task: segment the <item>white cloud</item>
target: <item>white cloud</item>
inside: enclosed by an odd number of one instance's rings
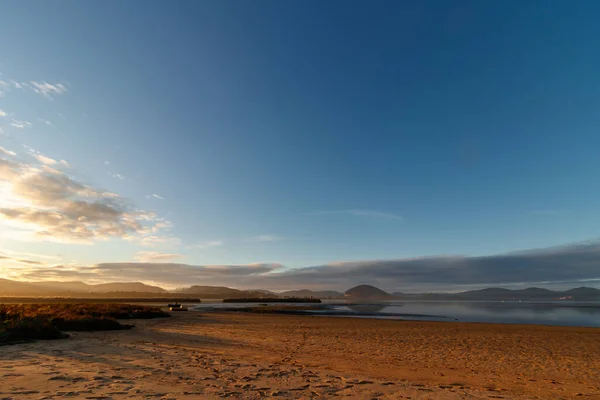
[[[156,233],[159,231],[164,230],[169,231],[173,226],[172,222],[163,218],[155,218],[155,224],[153,228],[152,229],[152,233]]]
[[[157,222],[165,222],[153,213],[132,208],[125,199],[114,193],[97,189],[78,181],[62,172],[47,166],[48,161],[42,166],[21,163],[0,159],[0,224],[20,234],[12,235],[21,240],[33,240],[86,243],[114,238],[133,240],[155,244],[161,241],[165,242],[178,240],[171,237],[165,239],[160,236],[161,227],[156,227]]]
[[[316,216],[337,215],[348,215],[352,216],[369,218],[382,219],[390,220],[403,221],[402,217],[396,214],[384,212],[373,210],[349,209],[350,210],[336,210],[320,211],[305,213],[304,215]]]
[[[50,84],[44,81],[45,82],[30,81],[30,86],[34,92],[35,92],[49,98],[52,98],[51,95],[60,95],[66,92],[67,88],[63,85],[59,83],[57,84]]]
[[[157,194],[152,194],[152,198],[153,197],[157,199],[163,200],[165,199],[161,196]]]
[[[277,236],[273,235],[263,234],[264,235],[259,235],[255,237],[254,238],[255,241],[262,242],[272,242],[280,240],[281,238]]]
[[[1,146],[0,147],[0,153],[2,153],[11,156],[15,156],[16,154],[15,152],[8,150],[5,148]]]
[[[211,248],[220,247],[224,245],[224,242],[220,240],[214,240],[210,241],[207,241],[198,243],[193,245],[187,246],[188,249],[207,249]]]
[[[5,249],[0,249],[0,255],[9,258],[22,258],[44,260],[49,260],[56,261],[62,258],[58,256],[33,253],[17,252],[11,250]]]
[[[0,97],[3,97],[6,91],[8,91],[10,86],[8,82],[1,80],[0,81]]]
[[[165,253],[150,251],[144,252],[138,252],[136,256],[135,255],[135,260],[139,262],[149,262],[147,263],[160,262],[171,261],[177,259],[183,258],[183,255],[179,254],[169,253]]]
[[[60,83],[56,83],[52,84],[45,81],[40,81],[18,82],[14,80],[5,81],[0,79],[0,96],[13,89],[25,91],[31,91],[47,98],[52,99],[52,95],[61,95],[68,91],[66,86]]]
[[[123,180],[126,178],[123,175],[116,173],[111,176],[114,178],[119,180]]]
[[[27,121],[21,120],[17,120],[13,118],[11,121],[10,125],[14,127],[19,129],[23,129],[28,128],[32,126],[32,123]]]
[[[0,117],[4,117],[8,115],[7,114],[4,110],[0,109]]]
[[[144,235],[136,236],[128,236],[123,238],[123,239],[134,242],[146,247],[169,247],[167,248],[179,247],[181,244],[181,240],[176,237],[168,235],[147,235],[147,231],[143,231]],[[149,230],[152,232],[152,229]]]
[[[49,126],[52,126],[53,125],[51,121],[40,118],[36,118],[39,119],[37,120]]]
[[[18,172],[21,166],[18,162],[16,162],[2,158],[0,158],[0,184],[4,180],[9,181],[18,177]]]
[[[24,147],[27,149],[31,156],[41,163],[48,166],[57,165],[57,164],[62,166],[69,167],[70,165],[67,161],[63,160],[58,161],[52,158],[42,154],[42,153],[30,147],[25,145]]]
[[[38,160],[40,162],[46,165],[54,165],[58,163],[57,161],[49,157],[45,156],[41,154],[33,154],[32,156]]]

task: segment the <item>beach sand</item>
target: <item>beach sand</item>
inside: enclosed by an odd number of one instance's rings
[[[207,398],[258,399],[268,397],[299,399],[342,398],[371,399],[556,399],[600,399],[600,329],[444,322],[420,322],[301,316],[190,312],[176,314],[170,319],[135,321],[136,329],[129,331],[75,333],[67,340],[47,341],[0,347],[0,399],[56,399],[71,398],[94,399],[192,399]]]

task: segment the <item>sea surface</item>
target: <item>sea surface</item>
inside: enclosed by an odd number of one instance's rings
[[[547,325],[594,327],[600,327],[600,302],[582,302],[566,301],[544,302],[506,301],[395,301],[371,303],[350,303],[342,301],[326,300],[321,304],[319,309],[303,311],[305,314],[327,316],[430,321],[449,321]],[[203,311],[216,311],[222,308],[241,308],[255,306],[260,304],[236,303],[218,303],[209,300],[192,308]],[[311,304],[302,304],[308,306],[315,306]]]

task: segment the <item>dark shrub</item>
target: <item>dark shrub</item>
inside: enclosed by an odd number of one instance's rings
[[[57,329],[65,331],[97,331],[118,330],[129,329],[133,328],[133,325],[123,325],[113,319],[107,318],[99,318],[87,317],[73,320],[66,320],[61,318],[57,318],[52,321],[53,324]]]
[[[170,317],[170,314],[163,312],[161,308],[126,304],[104,303],[63,303],[55,304],[42,303],[38,304],[0,304],[0,344],[12,343],[38,339],[56,339],[68,337],[63,331],[101,331],[131,329],[133,325],[120,324],[116,319],[151,318]]]
[[[60,330],[51,324],[47,319],[39,318],[23,318],[25,319],[7,321],[0,323],[0,344],[19,342],[42,339],[60,339],[69,337],[69,335],[60,331]]]

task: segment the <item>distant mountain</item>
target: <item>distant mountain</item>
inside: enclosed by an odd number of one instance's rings
[[[200,297],[200,298],[215,299],[257,297],[278,297],[274,293],[264,290],[240,290],[226,287],[210,286],[203,286],[195,285],[188,288],[182,288],[178,290],[178,293],[182,293]]]
[[[147,285],[140,282],[123,282],[100,284],[92,285],[77,281],[66,282],[52,281],[44,281],[40,282],[28,282],[34,286],[46,290],[61,292],[86,293],[98,293],[121,292],[161,293],[166,293],[166,290],[156,286]]]
[[[335,291],[313,291],[305,289],[300,290],[293,290],[280,293],[279,295],[283,297],[309,298],[318,298],[322,299],[327,298],[334,298],[343,297],[343,293]]]
[[[378,300],[391,299],[394,297],[392,295],[380,289],[373,286],[367,285],[360,285],[352,288],[346,291],[343,298],[350,299],[361,299]]]
[[[172,291],[138,282],[124,282],[100,284],[88,284],[78,281],[62,282],[56,281],[34,282],[24,282],[5,279],[0,278],[0,296],[37,297],[41,296],[56,297],[105,298],[164,297],[168,295],[177,297],[188,296],[207,299],[296,297],[301,298],[310,297],[323,299],[330,298],[342,298],[350,300],[435,300],[440,301],[481,300],[502,301],[519,300],[546,301],[557,300],[590,301],[600,301],[600,289],[581,287],[563,291],[554,291],[542,288],[533,287],[525,289],[514,290],[502,288],[492,288],[454,293],[405,293],[397,292],[390,294],[378,288],[368,285],[361,285],[351,288],[343,294],[336,291],[314,291],[306,289],[287,291],[279,294],[266,290],[242,290],[218,286],[203,286],[197,285]]]
[[[127,293],[128,297],[132,294],[164,294],[168,292],[160,287],[143,284],[139,282],[123,283],[113,283],[92,285],[76,281],[67,282],[53,281],[31,282],[23,282],[4,279],[0,279],[0,296],[30,296],[34,297],[41,296],[68,297],[98,297],[105,294],[108,297],[118,297]]]
[[[561,297],[570,296],[575,300],[584,301],[589,301],[600,300],[600,290],[594,288],[584,287],[580,287],[561,292]]]
[[[206,286],[194,285],[188,288],[182,288],[177,292],[181,293],[197,295],[201,297],[206,297],[217,296],[213,298],[219,298],[235,296],[241,295],[244,293],[240,290],[234,289],[226,287]]]
[[[465,300],[465,299],[456,294],[448,293],[409,293],[395,292],[391,294],[396,298],[394,299],[403,300],[420,300],[435,301],[439,301],[450,300],[448,301],[457,300]]]
[[[28,283],[38,288],[48,290],[60,292],[70,292],[81,293],[90,292],[91,285],[86,284],[82,282],[76,281],[65,282],[53,281],[43,281],[41,282],[30,282]]]
[[[462,298],[468,300],[552,300],[561,297],[561,292],[556,292],[546,289],[532,287],[531,288],[515,290],[500,288],[488,288],[479,290],[463,292],[457,294]]]
[[[261,293],[271,295],[277,296],[277,293],[274,292],[269,290],[261,289],[258,289],[254,290],[250,290],[253,292]]]
[[[46,294],[50,292],[50,290],[36,287],[36,286],[29,283],[9,280],[0,278],[0,296],[27,296],[33,293],[40,293],[37,295],[42,295]]]
[[[401,300],[478,300],[503,301],[518,300],[547,301],[556,300],[593,301],[600,300],[600,290],[592,288],[584,287],[576,288],[565,291],[554,291],[542,288],[531,287],[531,288],[514,290],[502,288],[489,288],[478,290],[455,293],[426,293],[406,294],[398,292],[393,293],[394,297]]]
[[[166,290],[157,286],[148,285],[140,282],[120,282],[116,283],[108,283],[104,284],[90,285],[92,292],[104,293],[111,292],[133,292],[156,293],[166,293]]]

